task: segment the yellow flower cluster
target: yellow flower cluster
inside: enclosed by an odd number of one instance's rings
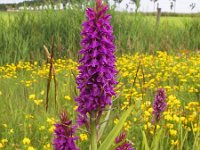
[[[80,137],[81,141],[87,141],[88,139],[88,138],[87,134],[80,134]]]
[[[34,94],[30,94],[29,96],[29,100],[33,101],[37,106],[41,105],[43,103],[43,99],[36,99],[36,95]]]
[[[0,149],[5,147],[8,142],[8,140],[7,139],[3,139],[1,140],[0,141]]]
[[[128,132],[132,132],[136,127],[140,127],[152,136],[160,129],[164,130],[166,135],[170,138],[169,143],[172,145],[178,145],[181,143],[179,133],[183,130],[194,134],[200,132],[200,105],[199,101],[200,83],[200,55],[169,55],[165,52],[158,51],[156,55],[145,54],[123,55],[117,58],[116,66],[118,71],[118,85],[116,85],[115,90],[118,96],[113,101],[113,105],[117,107],[117,111],[122,111],[126,109],[131,105],[135,106],[134,111],[124,124],[123,129]],[[41,106],[44,102],[46,94],[46,88],[41,84],[45,82],[45,87],[49,72],[50,65],[45,62],[32,62],[20,62],[16,64],[7,64],[3,66],[0,66],[0,78],[2,87],[6,87],[7,87],[6,83],[13,83],[13,86],[18,86],[23,92],[19,94],[23,95],[20,100],[27,99],[26,105],[32,105],[27,109],[23,110],[24,119],[25,123],[15,125],[21,130],[22,127],[26,128],[26,131],[30,133],[34,133],[39,136],[43,137],[42,146],[40,149],[51,149],[51,136],[55,128],[56,119],[45,112]],[[73,102],[74,93],[70,90],[75,88],[75,81],[71,82],[78,73],[77,66],[79,64],[71,59],[59,59],[54,61],[55,72],[59,87],[59,99],[62,99],[65,104],[64,107],[68,109],[70,113],[78,108]],[[161,87],[164,88],[167,94],[167,109],[162,113],[160,122],[156,123],[156,124],[152,122],[153,102],[156,89]],[[5,133],[1,135],[5,138],[0,140],[0,148],[3,148],[7,146],[11,140],[4,137],[11,137],[19,133],[13,126],[11,126],[0,118]],[[36,143],[40,140],[32,140],[28,134],[29,138],[25,137],[21,141],[21,145],[26,145],[26,149],[33,150],[37,148],[36,145],[30,145]],[[14,99],[16,98],[5,89],[3,88],[0,91],[0,98],[5,97],[9,97],[9,99]],[[88,134],[79,133],[81,141],[88,141]],[[117,114],[115,114],[114,124],[118,124],[119,122]],[[21,148],[17,143],[17,148]]]
[[[25,137],[22,141],[22,142],[25,146],[27,149],[28,150],[37,150],[32,146],[31,145],[31,140],[29,138]]]
[[[47,78],[49,74],[49,70],[50,66],[49,64],[45,64],[45,62],[41,63],[43,64],[39,64],[36,62],[32,63],[28,62],[21,62],[21,61],[17,64],[8,64],[4,66],[0,66],[0,79],[3,78],[9,79],[14,78],[18,78],[19,75],[25,73],[26,75],[30,75],[31,79],[32,80],[25,80],[27,81],[22,80],[21,82],[28,85],[32,83],[34,81],[36,81],[37,77],[46,78]],[[71,73],[77,73],[77,69],[78,63],[74,61],[71,59],[65,60],[59,59],[55,61],[54,65],[56,74],[64,73],[65,76],[74,75]]]

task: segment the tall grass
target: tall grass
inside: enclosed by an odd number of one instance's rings
[[[77,53],[80,48],[79,44],[80,40],[81,22],[85,19],[83,11],[77,8],[73,9],[69,9],[60,11],[49,10],[41,11],[27,11],[12,13],[1,13],[0,16],[0,64],[3,64],[11,62],[16,62],[22,59],[27,60],[34,59],[41,60],[45,57],[43,47],[44,44],[48,46],[52,45],[53,40],[55,44],[56,56],[64,56],[77,58]],[[159,26],[156,26],[155,18],[152,16],[148,16],[143,14],[123,13],[111,11],[112,17],[112,23],[114,30],[114,34],[116,38],[117,54],[128,53],[133,53],[137,51],[144,52],[153,52],[156,50],[174,50],[185,49],[196,50],[200,49],[200,34],[198,34],[200,27],[200,20],[198,16],[194,17],[161,17],[161,21]]]
[[[1,21],[0,41],[1,56],[5,56],[1,59],[1,63],[9,62],[13,62],[17,61],[21,59],[35,59],[42,58],[43,52],[43,46],[44,44],[48,46],[52,44],[53,39],[56,47],[57,54],[61,55],[65,50],[65,54],[69,56],[76,53],[71,51],[78,51],[79,47],[79,39],[80,39],[79,35],[81,28],[80,24],[83,18],[83,13],[77,12],[77,10],[71,10],[55,12],[51,10],[41,12],[20,12],[16,15],[8,15],[6,19]],[[4,25],[6,20],[6,26]]]

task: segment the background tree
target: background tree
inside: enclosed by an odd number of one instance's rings
[[[115,3],[120,3],[124,0],[114,0]]]
[[[191,11],[196,7],[196,3],[192,3],[189,5],[191,9]]]
[[[140,0],[130,0],[130,3],[128,4],[134,4],[136,7],[135,12],[137,13],[140,6]],[[117,4],[118,2],[118,4],[122,2],[124,0],[114,0],[115,4]],[[128,6],[130,5],[126,4],[126,9],[128,9]]]
[[[149,0],[154,3],[154,7],[153,5],[154,8],[154,12],[155,10],[155,3],[159,0]]]
[[[170,2],[170,9],[173,10],[173,8],[175,13],[176,5],[176,0],[169,0]]]
[[[137,13],[140,6],[140,0],[131,0],[136,6],[135,12]]]
[[[174,6],[174,4],[171,0],[170,5],[170,9],[172,10]]]

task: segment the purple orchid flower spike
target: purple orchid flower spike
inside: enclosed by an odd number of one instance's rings
[[[75,127],[76,126],[72,127],[72,121],[68,119],[66,112],[63,112],[60,116],[61,123],[59,123],[55,124],[55,128],[56,127],[54,131],[54,135],[53,144],[55,150],[78,150],[80,149],[76,146],[75,142],[78,138],[73,136],[73,135],[75,132]]]
[[[80,64],[78,68],[79,70],[79,74],[76,80],[80,93],[76,100],[78,104],[78,125],[86,124],[85,125],[89,124],[89,116],[93,112],[98,119],[100,114],[101,115],[103,110],[105,109],[107,105],[111,105],[112,103],[111,99],[113,95],[115,95],[114,89],[114,85],[117,84],[115,79],[117,71],[115,69],[115,63],[116,59],[114,55],[115,50],[114,41],[113,30],[110,24],[111,15],[107,14],[108,6],[103,4],[102,0],[96,0],[96,6],[94,9],[89,7],[86,11],[86,16],[87,20],[82,24],[83,28],[81,34],[83,38],[81,42],[82,49],[79,51],[82,56],[79,62]]]
[[[161,113],[165,110],[167,105],[166,100],[166,93],[164,89],[162,88],[157,90],[153,104],[153,118],[152,122],[154,123],[159,121],[161,118]]]
[[[130,143],[126,141],[126,134],[127,133],[123,132],[115,139],[115,143],[117,144],[122,143],[116,148],[114,149],[116,150],[135,150]]]

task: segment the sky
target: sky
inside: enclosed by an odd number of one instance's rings
[[[141,0],[141,4],[139,10],[145,12],[153,12],[157,5],[158,2],[159,4],[159,6],[162,10],[162,12],[171,12],[184,13],[193,13],[200,12],[200,0],[176,0],[176,4],[175,11],[173,7],[172,11],[170,8],[170,2],[173,0],[157,0],[159,1],[155,3],[155,7],[154,8],[154,3],[149,0]],[[134,11],[135,9],[135,5],[131,4],[130,5],[130,0],[123,0],[120,4],[116,6],[116,9],[121,11],[125,10],[124,11],[128,10],[129,11]],[[0,3],[16,3],[21,2],[24,0],[0,0]],[[189,5],[193,3],[196,3],[196,5],[194,9],[192,11],[191,8]],[[113,0],[109,0],[111,5],[114,3]],[[129,4],[129,5],[128,9],[126,9],[127,4]]]
[[[0,3],[15,3],[22,2],[24,0],[0,0]]]

